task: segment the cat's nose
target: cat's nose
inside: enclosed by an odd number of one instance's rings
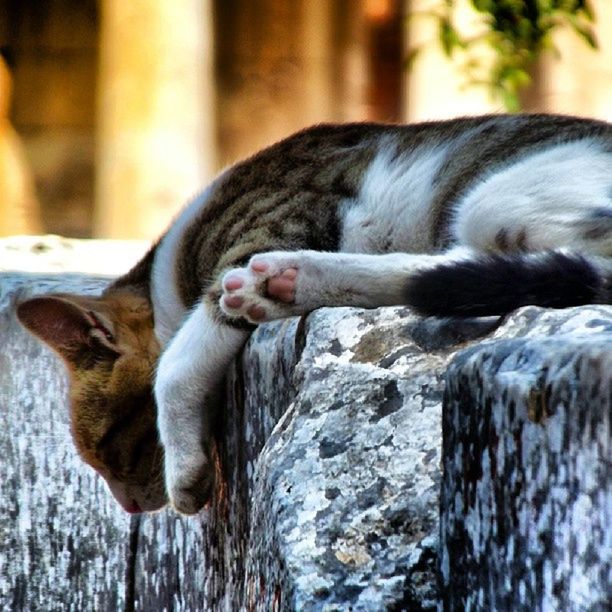
[[[115,498],[120,504],[126,512],[133,514],[143,512],[139,504],[128,491],[124,484],[119,481],[112,478],[106,478],[107,485]]]
[[[126,512],[133,514],[138,513],[142,513],[143,511],[139,505],[135,500],[131,500],[129,504],[124,506],[122,502],[123,509],[127,511]]]

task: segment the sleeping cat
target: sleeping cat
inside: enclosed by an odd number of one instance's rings
[[[322,306],[359,306],[412,305],[423,314],[468,316],[503,313],[528,303],[559,307],[611,300],[612,258],[612,126],[603,122],[553,115],[499,115],[399,126],[370,124],[320,125],[303,131],[226,170],[180,213],[163,236],[131,271],[114,281],[99,298],[65,295],[37,296],[18,305],[21,323],[63,357],[71,374],[70,399],[73,436],[81,456],[105,478],[113,494],[128,512],[150,511],[170,502],[180,513],[195,513],[208,501],[215,483],[211,457],[210,420],[215,394],[230,363],[257,323],[302,314]]]

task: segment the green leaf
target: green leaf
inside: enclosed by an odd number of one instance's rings
[[[472,0],[473,5],[476,10],[481,12],[492,13],[494,8],[494,3],[490,0]]]
[[[460,40],[458,35],[449,18],[444,17],[440,19],[439,26],[439,34],[440,40],[444,53],[449,57],[451,56],[454,49],[458,46],[460,46]]]
[[[590,48],[597,49],[598,45],[594,30],[591,26],[595,21],[590,0],[471,0],[471,6],[478,15],[483,32],[471,37],[466,37],[454,27],[453,11],[460,0],[438,0],[433,9],[437,21],[439,42],[445,55],[452,58],[458,48],[463,50],[461,57],[461,70],[471,84],[484,81],[492,95],[501,100],[507,110],[514,112],[520,109],[519,91],[530,83],[529,68],[545,49],[558,53],[554,43],[553,33],[564,27],[573,29]],[[493,57],[493,62],[482,61],[481,51],[486,46]],[[412,65],[417,52],[413,52],[406,59],[406,66]]]
[[[512,86],[513,91],[517,91],[522,88],[527,86],[531,82],[531,78],[527,71],[521,68],[513,68],[508,70],[505,76],[505,80]]]
[[[519,98],[517,93],[504,90],[502,93],[502,102],[504,106],[507,111],[513,113],[521,111],[521,106]]]
[[[573,15],[569,15],[568,19],[572,28],[587,44],[590,48],[594,49],[598,49],[599,47],[597,40],[592,29],[588,26],[582,23]]]

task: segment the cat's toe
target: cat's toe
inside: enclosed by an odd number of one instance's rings
[[[248,263],[247,269],[255,276],[263,280],[280,275],[289,266],[289,262],[284,260],[286,260],[285,253],[281,252],[271,252],[267,253],[263,253],[252,256]]]
[[[257,304],[253,304],[248,308],[246,312],[246,316],[250,321],[255,323],[264,322],[267,317],[267,312],[265,308]]]
[[[235,268],[225,273],[222,279],[222,290],[225,295],[239,294],[249,290],[253,290],[256,284],[256,278],[251,274],[247,268]]]
[[[226,273],[222,280],[222,294],[220,300],[220,307],[228,316],[244,318],[256,324],[266,320],[267,316],[265,305],[264,289],[265,281],[255,275],[247,268],[237,268]]]
[[[229,270],[223,277],[221,284],[222,292],[219,302],[221,308],[229,317],[241,317],[254,324],[273,320],[291,315],[295,297],[298,269],[293,260],[276,256],[271,253],[257,255],[251,258],[247,267]]]
[[[220,300],[220,305],[223,311],[232,316],[244,316],[245,304],[248,295],[254,293],[254,281],[250,276],[247,269],[243,268],[239,268],[228,271],[221,280],[222,292]]]
[[[258,287],[264,296],[272,300],[291,304],[295,299],[295,293],[298,274],[298,267],[294,255],[283,252],[271,252],[254,255],[250,260],[247,268],[253,275],[259,279]]]
[[[184,474],[177,478],[172,483],[168,483],[168,494],[172,507],[180,513],[190,515],[196,514],[209,502],[213,495],[215,482],[214,472],[207,463],[198,469]]]
[[[244,280],[241,275],[240,275],[235,272],[230,272],[224,277],[223,282],[223,290],[230,292],[235,291],[243,288],[244,284]]]
[[[239,310],[243,305],[244,301],[243,297],[237,295],[233,295],[229,294],[223,296],[223,304],[227,309],[232,310]]]

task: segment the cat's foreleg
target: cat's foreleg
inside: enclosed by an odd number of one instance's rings
[[[165,454],[164,464],[166,489],[171,503],[180,513],[192,514],[200,510],[210,497],[214,486],[214,470],[210,453],[210,425],[212,408],[211,404],[229,365],[248,337],[248,333],[217,322],[212,313],[213,306],[203,302],[193,310],[163,353],[159,362],[155,383],[155,394],[158,411],[158,427]]]
[[[397,253],[375,255],[369,254],[324,252],[304,250],[292,252],[274,251],[253,256],[246,267],[230,270],[223,276],[220,306],[228,316],[242,317],[254,323],[303,314],[317,308],[327,306],[353,306],[369,308],[384,306],[406,304],[406,283],[413,274],[437,264],[454,261],[472,254],[468,249],[456,249],[445,254],[437,255]]]

